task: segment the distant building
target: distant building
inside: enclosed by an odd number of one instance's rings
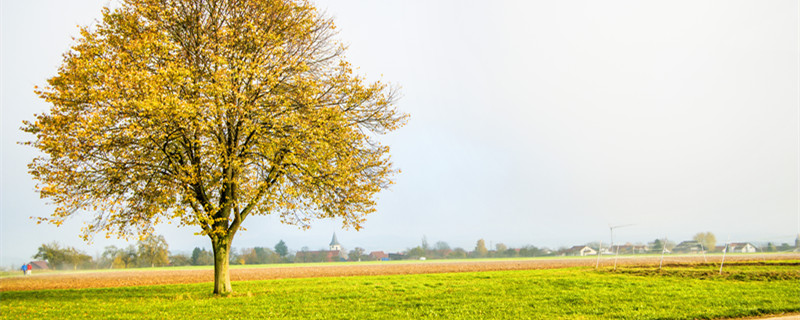
[[[346,260],[346,256],[342,247],[337,238],[335,232],[329,245],[329,250],[307,251],[300,251],[295,254],[295,261],[302,262],[325,262],[344,261]]]
[[[28,264],[30,264],[32,269],[35,270],[50,270],[50,268],[48,262],[43,260],[39,260],[41,261],[32,261]]]
[[[369,255],[372,259],[382,261],[388,261],[390,256],[382,251],[374,251],[369,253]]]
[[[757,252],[757,247],[751,244],[751,243],[744,242],[742,243],[732,243],[728,244],[728,252],[737,253],[753,253]]]
[[[329,245],[330,251],[341,251],[342,249],[342,248],[336,236],[335,232],[334,231],[332,238],[332,239]]]
[[[672,252],[677,253],[701,253],[705,251],[702,245],[697,241],[692,240],[690,241],[684,241],[680,243],[672,249]]]
[[[567,255],[574,256],[579,256],[596,255],[597,251],[590,247],[585,245],[580,245],[578,246],[574,246],[568,249],[566,253]]]
[[[402,253],[388,253],[388,256],[389,260],[402,260],[406,259],[406,255]]]

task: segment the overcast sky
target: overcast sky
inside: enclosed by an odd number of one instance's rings
[[[273,246],[282,238],[292,250],[324,248],[335,230],[344,247],[396,251],[418,245],[422,237],[471,250],[479,238],[513,247],[529,244],[553,248],[609,239],[609,225],[636,224],[614,232],[617,242],[648,242],[660,236],[682,241],[701,231],[713,231],[719,240],[792,242],[800,230],[799,187],[800,120],[798,1],[335,1],[315,2],[337,21],[339,39],[350,45],[347,57],[366,78],[401,85],[403,96],[396,107],[411,115],[409,125],[383,138],[392,149],[393,161],[402,171],[392,189],[380,192],[378,209],[359,232],[339,229],[340,221],[317,221],[308,232],[280,224],[276,217],[250,217],[244,224],[248,230],[237,234],[233,247]],[[61,227],[38,225],[27,217],[49,215],[54,208],[38,197],[26,168],[36,150],[15,143],[32,138],[19,131],[21,122],[49,109],[32,91],[54,75],[80,26],[92,24],[108,1],[2,1],[2,56],[0,202],[0,266],[27,262],[40,244],[55,241],[96,255],[107,245],[128,245],[99,235],[90,246],[78,238],[80,226],[91,217],[78,215]],[[211,248],[208,238],[193,235],[197,230],[164,224],[156,230],[165,236],[173,251],[189,252],[194,246]]]

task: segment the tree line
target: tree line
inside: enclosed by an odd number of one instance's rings
[[[41,245],[33,258],[47,260],[53,269],[79,269],[150,267],[173,266],[214,265],[214,253],[206,248],[195,247],[190,254],[177,253],[171,254],[165,238],[159,235],[145,238],[132,245],[125,247],[107,246],[99,257],[93,257],[73,247],[63,247],[56,242]],[[460,247],[453,248],[446,241],[438,241],[431,246],[424,236],[419,245],[391,255],[390,259],[447,259],[535,257],[568,255],[570,248],[562,247],[554,250],[544,247],[529,245],[516,248],[509,247],[501,242],[489,247],[484,239],[477,240],[474,248],[470,251]],[[332,260],[328,250],[310,251],[308,247],[304,247],[296,254],[291,252],[285,241],[281,240],[272,247],[232,248],[229,263],[236,265],[321,262],[346,260],[353,261],[367,261],[381,259],[369,254],[363,247],[356,247],[349,251],[344,250]],[[648,253],[659,253],[664,249],[671,252],[676,246],[675,242],[664,239],[656,239],[646,245]],[[704,250],[715,251],[716,237],[710,232],[702,232],[695,235],[692,239],[703,246]],[[795,247],[785,243],[778,246],[768,243],[762,250],[766,252],[788,251]],[[595,250],[601,247],[598,241],[585,245]],[[603,248],[610,248],[605,244]]]
[[[163,236],[152,236],[139,240],[136,245],[130,245],[124,248],[120,248],[112,245],[105,247],[103,253],[97,257],[93,257],[73,247],[63,247],[57,242],[41,245],[33,257],[35,259],[46,260],[52,269],[89,269],[108,268],[157,267],[169,265],[170,259],[167,242]]]
[[[431,259],[453,259],[476,258],[497,258],[520,257],[528,257],[551,256],[556,254],[556,252],[544,247],[540,248],[532,245],[528,245],[517,248],[511,248],[502,243],[495,244],[493,249],[488,248],[484,239],[477,240],[476,244],[472,251],[468,251],[460,247],[452,248],[446,241],[437,241],[433,246],[429,245],[427,238],[423,237],[421,244],[415,247],[407,249],[404,253],[404,259],[418,259],[422,258]]]

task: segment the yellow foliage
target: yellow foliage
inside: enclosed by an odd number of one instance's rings
[[[48,80],[48,87],[35,89],[52,107],[22,128],[36,137],[28,143],[44,153],[29,165],[30,172],[39,182],[38,192],[57,206],[52,215],[37,220],[58,225],[81,209],[94,211],[94,221],[84,229],[85,236],[100,231],[124,237],[149,235],[161,220],[176,219],[182,225],[200,225],[202,235],[231,238],[249,214],[279,214],[282,222],[307,228],[314,218],[339,218],[345,227],[360,228],[366,215],[374,211],[374,194],[392,183],[393,170],[387,147],[372,139],[373,135],[387,133],[404,125],[407,116],[394,108],[396,90],[381,82],[369,83],[355,74],[343,55],[345,47],[335,40],[334,23],[305,1],[217,0],[125,0],[119,9],[103,11],[103,18],[95,26],[82,28],[74,46],[66,54],[57,75]]]

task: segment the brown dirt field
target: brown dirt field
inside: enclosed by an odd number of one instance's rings
[[[469,261],[457,261],[437,260],[421,262],[352,265],[340,265],[333,263],[321,266],[297,266],[254,268],[239,268],[231,269],[231,281],[239,281],[293,278],[412,274],[486,271],[542,269],[588,266],[595,266],[596,258],[565,258],[563,259],[548,259]],[[136,269],[136,270],[69,273],[36,274],[27,277],[19,276],[0,279],[0,291],[16,291],[50,289],[66,289],[112,287],[198,283],[213,281],[213,270],[189,270],[185,269],[161,270]],[[800,259],[800,254],[771,254],[766,256],[756,255],[733,255],[726,257],[726,262]],[[659,257],[640,257],[620,256],[617,264],[623,266],[638,265],[659,265]],[[704,263],[703,256],[694,255],[690,256],[669,256],[664,259],[664,265]],[[612,257],[603,257],[600,261],[601,267],[611,267],[614,262]],[[720,263],[721,256],[708,256],[708,262]]]

